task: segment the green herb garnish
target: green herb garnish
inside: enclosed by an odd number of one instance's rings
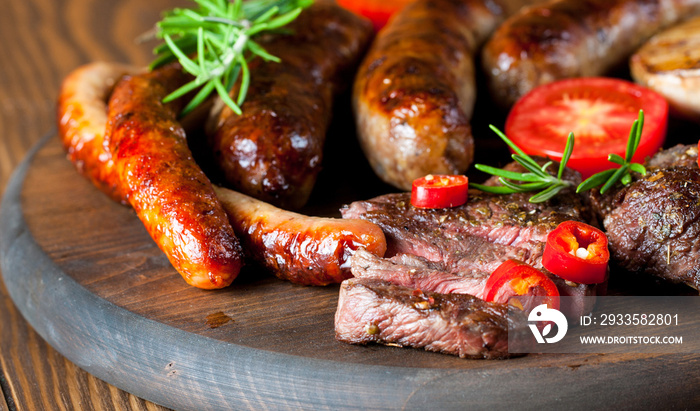
[[[632,159],[640,142],[641,138],[644,121],[644,115],[642,110],[640,110],[638,119],[633,122],[630,132],[626,149],[625,158],[617,154],[609,154],[608,161],[620,165],[620,167],[609,169],[593,175],[579,185],[576,191],[578,193],[602,185],[599,193],[603,194],[619,181],[624,185],[629,184],[632,179],[631,172],[633,171],[646,176],[646,169],[642,164],[636,163],[632,163]]]
[[[193,75],[195,79],[167,96],[163,101],[167,103],[197,89],[201,88],[183,110],[181,115],[187,114],[199,105],[215,90],[224,102],[237,114],[241,114],[240,106],[245,99],[250,81],[249,61],[257,56],[266,61],[280,62],[279,58],[271,55],[252,39],[263,32],[276,31],[294,20],[304,8],[312,4],[314,0],[235,0],[231,2],[227,0],[193,0],[200,6],[196,9],[188,9],[178,8],[166,13],[156,28],[156,36],[165,41],[153,50],[157,57],[149,68],[154,69],[175,60],[179,61],[185,71]],[[239,80],[240,84],[236,102],[228,94]]]
[[[533,203],[544,202],[556,195],[564,188],[573,184],[569,181],[561,178],[574,147],[574,133],[569,134],[561,162],[556,176],[549,174],[546,169],[553,163],[549,161],[542,166],[524,152],[503,133],[491,124],[490,128],[517,154],[512,154],[512,159],[529,171],[522,173],[504,170],[476,163],[475,167],[479,170],[498,177],[502,186],[487,186],[479,184],[470,184],[481,191],[499,194],[508,194],[542,190],[531,197],[529,201]],[[519,184],[513,181],[525,182]]]
[[[503,133],[491,124],[490,128],[516,153],[511,157],[528,171],[524,173],[509,171],[476,163],[474,167],[479,170],[498,177],[502,186],[487,186],[479,184],[469,184],[473,187],[485,192],[500,194],[509,194],[542,190],[528,199],[533,203],[544,202],[556,195],[564,188],[573,184],[569,181],[562,179],[563,172],[574,148],[574,133],[569,134],[556,177],[549,174],[546,170],[553,162],[549,161],[541,166],[518,147]],[[602,185],[599,193],[603,194],[619,181],[624,185],[629,184],[632,180],[631,172],[636,172],[645,176],[646,170],[642,164],[631,162],[640,142],[644,121],[643,111],[640,110],[638,119],[633,122],[630,132],[624,158],[617,154],[610,154],[607,160],[621,166],[595,174],[581,183],[577,188],[576,193],[583,192]]]

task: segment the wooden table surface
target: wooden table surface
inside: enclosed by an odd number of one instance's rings
[[[55,127],[55,102],[60,82],[69,72],[82,64],[97,60],[116,61],[145,66],[150,60],[152,44],[137,44],[136,39],[157,21],[162,10],[186,4],[188,0],[30,0],[22,1],[0,0],[3,6],[0,15],[0,38],[4,39],[0,52],[0,169],[0,193],[4,192],[12,172],[32,146]],[[110,410],[154,410],[163,408],[125,392],[83,371],[48,345],[23,318],[9,297],[4,282],[0,281],[0,410],[61,410],[65,409]]]
[[[72,70],[82,64],[96,60],[117,61],[143,65],[150,61],[152,44],[137,44],[135,39],[157,21],[162,10],[185,4],[185,0],[32,0],[22,1],[0,0],[0,35],[4,43],[0,49],[0,193],[4,192],[12,172],[28,151],[40,138],[51,130],[55,123],[55,100],[61,80]],[[51,348],[22,317],[8,296],[4,284],[0,280],[0,389],[0,410],[55,410],[68,409],[123,410],[164,409],[116,388],[82,370]]]

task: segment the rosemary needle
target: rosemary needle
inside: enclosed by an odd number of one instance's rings
[[[503,133],[491,124],[490,128],[516,153],[512,155],[513,159],[528,171],[524,173],[504,170],[476,163],[475,168],[486,173],[499,177],[500,186],[487,186],[479,184],[471,184],[471,186],[485,192],[500,194],[508,194],[542,190],[528,199],[533,203],[538,203],[546,201],[558,194],[564,188],[573,184],[569,181],[561,178],[574,147],[574,133],[569,133],[562,159],[556,177],[547,172],[547,168],[553,163],[549,161],[542,166],[524,152]]]
[[[646,168],[641,164],[632,162],[633,157],[640,142],[644,123],[644,115],[642,110],[639,111],[638,119],[633,122],[627,144],[624,158],[617,154],[610,154],[607,161],[620,165],[618,169],[613,168],[595,174],[584,181],[577,187],[576,193],[585,191],[601,185],[600,193],[603,194],[607,191],[619,181],[624,185],[629,184],[632,180],[631,172],[636,172],[642,175],[646,175]]]
[[[500,194],[509,194],[542,190],[531,197],[529,201],[535,203],[547,201],[572,183],[562,179],[563,173],[574,149],[574,133],[569,134],[556,177],[548,173],[546,169],[551,165],[553,161],[549,161],[542,166],[524,152],[503,133],[494,126],[489,126],[515,153],[511,157],[528,171],[523,173],[504,170],[476,163],[475,168],[486,173],[499,177],[500,186],[487,186],[479,184],[471,184],[471,186],[485,192]],[[641,164],[631,162],[640,143],[644,121],[644,115],[641,109],[637,118],[632,124],[626,148],[625,157],[613,153],[608,156],[608,161],[621,166],[597,173],[581,183],[576,189],[577,193],[589,190],[595,187],[602,186],[599,193],[603,194],[619,181],[625,186],[632,181],[632,171],[644,175],[647,169]]]
[[[241,106],[245,99],[250,82],[250,71],[247,62],[257,57],[267,61],[279,62],[278,58],[269,54],[264,48],[254,41],[254,37],[262,33],[278,31],[297,17],[302,10],[312,4],[313,0],[235,0],[231,2],[227,0],[193,0],[199,7],[195,9],[176,8],[166,13],[163,18],[156,26],[156,36],[165,41],[154,49],[155,59],[149,68],[154,69],[175,60],[179,61],[185,71],[193,75],[195,79],[165,97],[164,102],[168,102],[200,89],[182,111],[181,115],[187,114],[204,101],[214,90],[236,114],[241,114]],[[235,100],[228,95],[237,82],[240,86]]]

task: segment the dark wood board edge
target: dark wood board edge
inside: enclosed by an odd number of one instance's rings
[[[0,380],[0,393],[4,394],[0,397],[0,411],[4,411],[9,410],[8,403],[8,399],[5,397],[7,396],[5,388],[5,383],[4,379],[5,379],[4,371],[0,368]]]
[[[559,404],[575,409],[629,408],[659,405],[685,408],[700,401],[695,389],[700,381],[699,357],[693,355],[662,356],[574,367],[547,367],[512,369],[506,366],[482,371],[375,366],[320,360],[238,346],[187,332],[144,318],[96,296],[59,269],[36,243],[24,220],[20,197],[31,158],[55,133],[49,133],[31,152],[16,171],[7,188],[0,211],[0,263],[8,292],[24,317],[51,346],[87,372],[137,396],[174,409],[254,409],[269,408],[322,409],[378,409],[431,408],[452,409],[498,407],[537,408]]]

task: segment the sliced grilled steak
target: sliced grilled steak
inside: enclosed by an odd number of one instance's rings
[[[590,209],[575,192],[575,188],[581,180],[579,173],[567,169],[564,178],[572,182],[572,186],[545,203],[536,204],[528,202],[533,193],[520,193],[508,195],[497,195],[470,189],[468,203],[462,206],[448,209],[428,209],[416,208],[410,205],[410,193],[389,194],[366,201],[355,202],[340,210],[344,218],[362,218],[379,224],[387,236],[389,250],[387,254],[406,253],[418,255],[433,261],[446,260],[446,255],[452,256],[460,252],[454,248],[468,237],[478,237],[492,243],[531,250],[526,259],[536,260],[541,252],[539,243],[545,242],[549,232],[562,222],[568,220],[591,221]],[[518,163],[511,163],[504,168],[513,171],[525,171]],[[486,184],[495,185],[497,180],[491,179]],[[546,160],[538,159],[542,164]]]
[[[387,256],[399,254],[411,254],[433,261],[442,261],[450,272],[458,274],[466,269],[477,269],[491,273],[503,261],[513,257],[541,269],[541,256],[548,233],[565,220],[590,221],[588,209],[572,189],[580,180],[578,173],[570,172],[565,176],[572,181],[572,188],[564,190],[560,195],[544,203],[534,204],[528,201],[532,193],[520,193],[508,195],[496,195],[470,189],[468,202],[463,206],[445,209],[429,209],[413,207],[410,203],[410,193],[389,194],[365,201],[354,202],[340,210],[344,218],[356,218],[368,220],[379,225],[387,237]],[[523,171],[519,166],[508,165],[507,169]],[[493,180],[486,184],[494,184]]]
[[[370,278],[386,280],[399,285],[442,293],[466,293],[483,299],[485,295],[485,284],[492,271],[485,271],[476,269],[460,271],[454,271],[440,262],[433,262],[420,257],[404,254],[398,254],[390,258],[381,258],[359,248],[351,259],[351,272],[357,278]],[[555,283],[561,296],[568,297],[566,306],[561,309],[567,317],[575,319],[579,316],[590,312],[594,302],[586,297],[606,294],[606,284],[591,285],[570,283],[542,268]]]
[[[540,242],[544,242],[549,232],[562,222],[568,220],[582,220],[581,203],[575,196],[568,205],[564,199],[555,199],[543,204],[534,204],[527,202],[532,193],[505,195],[496,195],[470,190],[468,203],[462,206],[448,209],[425,209],[413,207],[410,203],[410,193],[387,194],[370,200],[354,202],[340,211],[344,218],[359,218],[371,221],[381,226],[387,237],[389,255],[402,252],[418,255],[434,261],[444,259],[444,255],[453,255],[458,243],[471,236],[479,237],[491,243],[535,250]]]
[[[372,221],[381,227],[387,239],[387,261],[358,254],[351,259],[353,276],[380,278],[400,284],[438,292],[446,292],[455,289],[482,297],[486,279],[501,263],[511,258],[523,261],[542,270],[541,259],[547,235],[562,222],[569,220],[591,222],[590,209],[573,190],[580,181],[580,174],[568,169],[563,178],[572,182],[572,186],[545,203],[535,204],[528,202],[533,193],[497,195],[470,189],[468,203],[462,206],[448,209],[422,209],[411,206],[409,193],[383,195],[372,200],[354,202],[340,211],[344,218],[357,218]],[[567,282],[551,274],[562,296],[576,297],[565,313],[572,318],[590,311],[590,307],[584,304],[584,296],[593,296],[604,289],[606,285],[581,285]],[[524,168],[512,162],[505,169],[522,172]],[[495,185],[497,180],[491,179],[486,184]]]
[[[383,230],[391,239],[387,239],[389,248],[388,255],[407,254],[418,256],[434,262],[442,262],[447,269],[453,272],[465,274],[472,271],[481,271],[492,272],[504,261],[508,259],[517,259],[531,264],[540,268],[543,249],[543,243],[532,240],[519,242],[517,246],[494,243],[485,238],[474,235],[461,229],[459,221],[448,222],[449,217],[444,219],[444,226],[434,228],[411,219],[411,214],[397,214],[396,220],[376,219],[385,223],[380,225]],[[371,221],[375,221],[366,214],[359,218]],[[398,201],[408,201],[402,199]]]
[[[484,286],[491,272],[474,270],[465,275],[449,273],[444,264],[440,262],[432,262],[421,257],[405,254],[398,254],[391,258],[380,258],[360,248],[355,253],[351,259],[351,271],[355,278],[371,278],[385,280],[398,285],[446,294],[451,293],[469,294],[483,299]]]
[[[648,172],[646,176],[637,176],[637,180],[628,185],[602,195],[595,190],[591,192],[592,205],[602,221],[610,244],[612,258],[618,265],[631,272],[640,272],[658,276],[676,283],[683,283],[700,289],[700,171],[697,164],[698,151],[696,146],[685,146],[679,145],[656,154],[646,164]]]
[[[508,322],[513,319],[514,313],[508,316],[508,308],[502,304],[489,303],[467,294],[444,294],[421,291],[380,280],[354,278],[342,282],[338,307],[335,317],[336,338],[340,341],[356,344],[376,343],[397,345],[456,355],[465,358],[505,358],[511,356],[508,352]]]

